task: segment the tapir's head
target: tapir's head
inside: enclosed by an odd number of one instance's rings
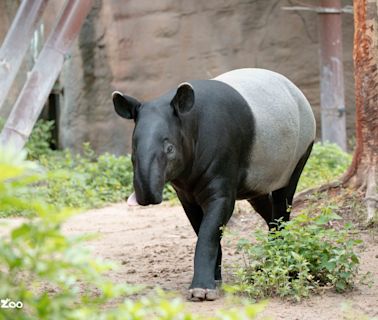
[[[161,203],[163,190],[165,182],[175,179],[184,169],[183,148],[183,140],[181,132],[181,123],[183,114],[187,113],[194,106],[194,94],[193,87],[188,83],[183,83],[174,91],[150,102],[143,103],[132,97],[124,95],[117,91],[113,93],[113,102],[117,114],[126,119],[133,119],[135,123],[132,141],[132,158],[134,174],[134,186],[137,202],[142,205],[156,204]]]

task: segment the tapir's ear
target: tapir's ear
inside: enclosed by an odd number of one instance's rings
[[[178,114],[183,113],[189,112],[192,108],[194,104],[194,91],[192,85],[186,82],[184,82],[178,86],[177,91],[174,97],[171,102],[171,105],[174,109],[176,115],[180,115]]]
[[[119,116],[120,116],[127,119],[135,119],[137,114],[137,112],[141,104],[138,100],[132,97],[124,95],[120,92],[119,91],[115,91],[112,93],[112,97],[115,110]]]

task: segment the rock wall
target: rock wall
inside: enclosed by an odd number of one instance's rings
[[[63,146],[78,149],[81,143],[88,140],[98,152],[108,151],[120,154],[130,150],[130,140],[133,123],[117,118],[114,114],[110,97],[112,90],[119,90],[143,100],[154,98],[182,81],[199,78],[210,78],[229,70],[242,67],[258,67],[271,69],[282,73],[294,81],[304,92],[313,106],[319,120],[319,78],[317,14],[310,12],[290,12],[282,10],[283,6],[293,5],[292,1],[263,0],[214,0],[200,1],[166,0],[147,1],[133,0],[97,0],[70,58],[67,62],[64,79],[65,99],[61,123],[63,128],[60,140]],[[353,133],[353,117],[354,111],[352,58],[353,16],[344,14],[343,18],[344,64],[345,69],[346,103],[348,110],[348,130]],[[352,1],[344,1],[344,6]]]
[[[122,123],[113,110],[111,98],[113,73],[110,67],[109,46],[107,41],[112,40],[106,26],[112,23],[104,21],[105,10],[103,4],[110,1],[95,0],[93,8],[85,22],[73,49],[65,64],[61,79],[64,89],[64,96],[60,119],[60,143],[62,147],[66,147],[79,151],[83,142],[89,141],[94,149],[99,153],[110,151],[118,154],[126,151],[129,146],[124,144],[129,140],[123,137],[131,135],[132,128],[122,128]]]
[[[143,100],[154,98],[183,81],[210,78],[229,70],[242,67],[257,67],[271,69],[284,74],[302,89],[312,105],[319,121],[319,74],[317,14],[312,12],[285,12],[282,7],[298,4],[293,0],[214,0],[200,1],[166,0],[145,1],[135,0],[94,0],[94,6],[66,62],[60,79],[64,89],[63,103],[60,120],[60,145],[79,151],[83,142],[89,141],[98,153],[108,151],[119,154],[129,151],[133,123],[119,118],[114,113],[111,98],[111,91],[119,90]],[[353,32],[353,17],[349,14],[343,14],[344,66],[348,132],[352,138],[354,130],[354,93],[352,52]],[[302,0],[301,4],[317,5],[317,1]],[[353,0],[344,0],[343,5],[351,5]]]

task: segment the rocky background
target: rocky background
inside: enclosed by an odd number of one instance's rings
[[[194,79],[207,79],[232,69],[244,67],[257,67],[270,69],[284,74],[302,89],[312,105],[319,123],[319,72],[317,14],[312,12],[295,12],[281,10],[284,6],[309,4],[317,6],[319,1],[269,0],[209,0],[205,1],[163,0],[148,1],[134,0],[94,0],[94,6],[84,25],[71,53],[67,58],[60,80],[62,91],[59,138],[60,146],[80,150],[82,143],[89,141],[98,153],[108,151],[119,154],[129,151],[133,123],[118,118],[113,111],[111,96],[112,90],[119,90],[143,100],[154,98],[183,81]],[[348,130],[349,137],[353,140],[354,126],[354,94],[352,48],[353,44],[353,15],[343,13],[343,35],[345,86]],[[0,0],[0,42],[14,12],[14,1]],[[46,12],[44,19],[47,30],[54,21],[53,17],[62,5],[62,1],[53,0]],[[347,0],[342,5],[351,5],[353,0]],[[7,2],[6,10],[2,10]]]

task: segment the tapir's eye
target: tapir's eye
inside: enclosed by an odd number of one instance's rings
[[[164,148],[164,150],[168,157],[172,157],[173,156],[175,152],[175,148],[173,144],[166,142]]]

